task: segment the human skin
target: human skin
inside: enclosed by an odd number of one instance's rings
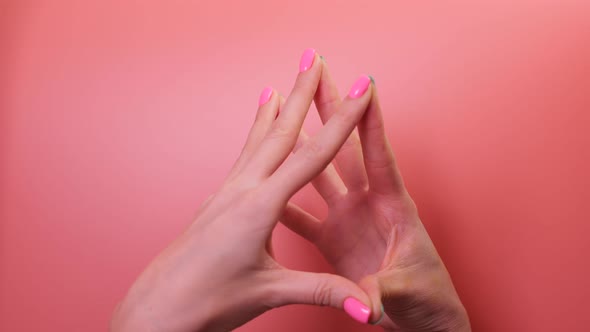
[[[469,319],[445,267],[420,219],[417,208],[405,186],[386,135],[377,93],[374,87],[367,110],[358,124],[358,129],[353,132],[332,162],[312,183],[329,207],[328,217],[321,221],[292,203],[288,204],[280,221],[316,245],[338,274],[358,283],[372,298],[372,321],[379,320],[379,303],[383,303],[386,315],[380,323],[386,331],[471,331]],[[315,98],[315,103],[322,121],[326,123],[334,116],[342,103],[326,65],[323,71]],[[303,131],[295,151],[309,139]]]
[[[302,145],[296,155],[286,160],[296,144],[304,119],[318,87],[324,64],[314,50],[305,50],[300,65],[300,71],[290,94],[286,101],[271,89],[265,89],[260,98],[260,106],[242,152],[220,189],[202,204],[195,219],[182,234],[152,261],[133,284],[124,298],[116,307],[111,320],[111,332],[130,331],[225,331],[233,329],[272,308],[295,303],[332,306],[344,310],[358,321],[368,322],[371,313],[369,308],[381,305],[372,303],[367,293],[355,283],[341,276],[288,270],[274,260],[270,243],[271,233],[291,196],[319,174],[333,158],[359,121],[372,98],[373,88],[364,76],[353,86],[356,93],[342,102],[333,116],[317,134]]]

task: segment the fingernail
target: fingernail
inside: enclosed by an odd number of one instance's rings
[[[370,77],[365,75],[362,75],[353,85],[349,93],[349,97],[352,98],[358,98],[362,96],[366,91],[368,88],[370,83],[372,82]]]
[[[273,92],[273,88],[271,87],[265,87],[260,95],[259,100],[259,106],[263,105],[269,101],[271,97]]]
[[[373,325],[377,325],[381,323],[385,315],[384,311],[384,307],[382,303],[381,306],[381,314],[378,320],[369,324]]]
[[[345,300],[343,305],[345,312],[358,322],[365,324],[367,324],[371,313],[370,308],[363,304],[363,303],[352,297],[345,298]]]
[[[375,84],[375,80],[373,76],[369,75],[368,77],[370,78],[372,84],[374,85]]]
[[[320,55],[320,59],[322,59],[322,61],[326,62],[326,60],[324,56]]]
[[[302,72],[307,71],[312,66],[315,56],[316,51],[312,48],[307,48],[304,52],[301,58],[300,63],[299,69],[301,73]]]

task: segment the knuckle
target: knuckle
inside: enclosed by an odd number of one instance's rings
[[[272,191],[264,184],[260,184],[255,188],[249,191],[246,196],[246,205],[249,209],[255,213],[260,213],[261,210],[269,214],[280,214],[287,202],[283,200],[283,195],[278,194]]]
[[[285,125],[278,122],[276,122],[268,133],[267,138],[271,140],[294,140],[297,138],[296,137],[293,131],[290,127]]]
[[[257,211],[264,211],[268,201],[268,196],[265,192],[258,189],[258,188],[254,188],[248,190],[243,194],[242,199],[245,207],[250,210]]]
[[[382,119],[373,117],[370,117],[370,120],[365,122],[364,126],[367,131],[375,131],[380,132],[384,131],[384,123]]]
[[[322,277],[322,279],[318,281],[314,290],[313,295],[313,300],[312,298],[313,303],[317,305],[326,306],[330,304],[332,299],[332,291],[326,279]]]
[[[314,139],[310,139],[312,140],[307,141],[302,149],[305,158],[308,159],[315,159],[323,157],[326,153],[326,147],[321,143]]]
[[[358,113],[360,112],[356,112],[352,110],[348,110],[344,109],[345,110],[340,110],[333,115],[334,121],[338,121],[339,122],[341,126],[347,125],[351,123],[356,123],[358,120]]]
[[[319,99],[316,104],[317,108],[321,110],[324,116],[328,116],[332,115],[334,109],[336,109],[340,102],[340,100],[337,96],[333,95],[330,95],[330,96]],[[328,119],[323,119],[326,120]]]
[[[381,170],[388,171],[394,168],[394,164],[393,161],[387,158],[372,158],[374,159],[365,158],[365,163],[368,169],[375,171]]]
[[[396,167],[394,158],[388,148],[385,144],[374,143],[372,148],[374,152],[365,156],[365,163],[368,168],[375,169],[390,169]]]
[[[316,79],[319,79],[319,73],[315,72],[313,75],[314,77],[310,79],[297,79],[294,84],[291,94],[291,96],[295,96],[299,95],[313,97],[315,93],[317,88],[317,84]]]

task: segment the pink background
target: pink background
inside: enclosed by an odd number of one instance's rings
[[[374,74],[385,111],[386,127],[410,190],[418,204],[426,226],[449,269],[470,315],[474,331],[585,331],[588,327],[590,216],[588,207],[590,178],[590,4],[586,1],[374,1],[169,1],[34,1],[2,0],[0,6],[0,331],[105,331],[114,306],[149,260],[189,223],[197,205],[218,187],[238,154],[254,116],[259,92],[268,83],[288,95],[303,48],[314,47],[325,56],[343,94],[359,74]],[[358,325],[341,312],[328,308],[290,306],[269,312],[243,327],[241,331],[379,331]],[[274,239],[280,262],[297,269],[330,271],[316,250],[280,225]],[[325,209],[311,189],[296,198],[308,209],[322,215]],[[312,132],[320,123],[313,109],[306,125]]]

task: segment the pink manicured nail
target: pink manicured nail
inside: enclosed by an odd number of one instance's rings
[[[316,51],[312,48],[309,48],[304,51],[300,61],[300,67],[299,65],[300,72],[303,72],[309,69],[313,64],[313,63],[315,56]]]
[[[368,307],[353,297],[349,297],[345,299],[343,306],[345,311],[345,312],[357,321],[364,324],[368,323],[371,311]]]
[[[362,96],[365,93],[369,86],[371,82],[371,80],[369,76],[363,75],[353,84],[349,93],[349,97],[352,98],[358,98]]]
[[[259,106],[263,105],[269,101],[271,97],[273,92],[273,88],[271,87],[265,87],[262,92],[259,98]]]

